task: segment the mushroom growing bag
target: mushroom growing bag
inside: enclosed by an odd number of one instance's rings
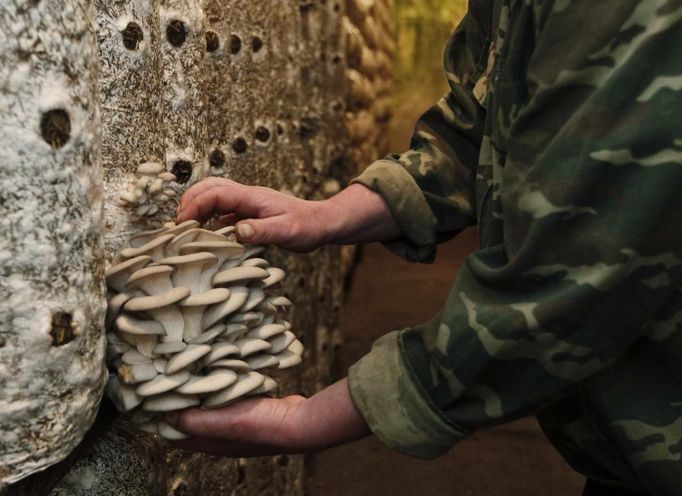
[[[195,220],[178,225],[135,234],[118,253],[106,273],[108,291],[107,332],[107,361],[111,372],[106,392],[120,411],[130,413],[132,421],[143,431],[159,434],[167,439],[180,439],[185,436],[163,421],[164,412],[196,406],[207,408],[219,407],[252,395],[273,393],[278,388],[272,372],[300,364],[303,347],[290,330],[290,324],[280,318],[281,310],[292,304],[286,297],[271,294],[286,274],[258,256],[265,250],[259,246],[245,246],[237,242],[233,227],[212,231],[201,229]]]

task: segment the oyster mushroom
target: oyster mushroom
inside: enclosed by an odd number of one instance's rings
[[[106,321],[108,332],[107,363],[116,370],[107,388],[118,409],[131,412],[131,420],[141,429],[171,439],[180,439],[186,436],[164,422],[158,413],[195,406],[216,407],[253,394],[269,394],[276,390],[280,371],[301,362],[302,346],[291,331],[291,324],[280,319],[280,310],[292,304],[288,299],[273,292],[284,278],[284,271],[270,266],[266,259],[259,256],[265,248],[257,246],[245,247],[237,242],[233,226],[212,232],[201,228],[195,220],[175,226],[171,224],[159,229],[136,234],[116,256],[115,262],[107,272],[109,306]],[[142,196],[164,195],[166,190],[152,191],[159,180],[150,175],[139,179]],[[268,377],[255,371],[268,370]]]
[[[125,285],[130,275],[146,265],[152,262],[152,257],[146,255],[142,255],[129,259],[125,260],[112,266],[105,271],[105,278],[108,287],[114,289],[116,292],[121,293],[125,291]]]
[[[188,255],[182,255],[165,258],[160,261],[160,264],[170,265],[175,267],[175,271],[172,276],[172,281],[175,286],[185,287],[189,288],[192,294],[198,294],[210,289],[210,286],[203,285],[201,275],[203,270],[212,266],[217,262],[218,257],[212,253],[208,252],[199,252]]]
[[[138,288],[148,295],[157,295],[173,290],[173,284],[171,278],[174,268],[168,265],[156,265],[146,267],[133,273],[128,279],[125,289],[129,290]]]
[[[181,341],[183,334],[183,319],[182,314],[174,304],[190,295],[190,289],[183,287],[177,287],[169,291],[160,295],[137,297],[126,302],[123,306],[123,310],[134,312],[145,312],[161,323],[165,329],[167,335],[162,339],[167,342]]]
[[[211,394],[203,401],[203,406],[207,408],[212,408],[222,406],[244,396],[262,385],[265,381],[265,378],[262,374],[252,371],[247,373],[238,375],[237,382],[221,390]]]
[[[184,320],[183,338],[185,342],[190,342],[200,336],[203,330],[202,325],[202,320],[207,306],[221,303],[227,300],[230,296],[230,291],[225,288],[214,288],[199,294],[194,294],[186,298],[179,303]]]
[[[119,253],[125,258],[131,258],[146,255],[151,257],[155,260],[161,259],[164,255],[165,246],[175,237],[171,234],[163,234],[156,237],[143,245],[136,248],[131,247],[124,249]]]

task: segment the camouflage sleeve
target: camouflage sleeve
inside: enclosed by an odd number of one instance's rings
[[[590,0],[570,0],[558,2],[524,2],[501,23],[510,39],[502,41],[500,52],[508,55],[500,64],[488,113],[494,110],[492,140],[498,151],[505,151],[504,165],[495,171],[492,203],[504,240],[472,254],[459,274],[442,313],[427,324],[388,334],[377,342],[371,352],[350,369],[349,378],[353,399],[379,440],[411,456],[434,457],[477,428],[500,423],[538,411],[580,388],[583,380],[635,361],[631,359],[677,330],[682,309],[682,144],[679,112],[682,107],[682,11],[680,2],[612,0],[598,8]],[[542,4],[554,9],[541,19],[534,18]],[[666,361],[669,374],[679,373],[679,366]],[[653,355],[645,360],[652,367],[658,359]],[[522,23],[532,32],[524,40]],[[631,407],[645,412],[646,404]],[[666,356],[664,346],[655,356]]]
[[[486,67],[489,39],[485,14],[473,11],[465,18],[451,38],[445,52],[445,67],[451,91],[421,117],[416,126],[409,151],[401,154],[393,154],[372,164],[353,182],[362,184],[382,194],[401,228],[402,238],[386,243],[387,247],[411,261],[430,262],[435,256],[436,243],[453,236],[464,228],[475,223],[475,217],[472,209],[474,180],[484,121],[485,111],[477,99],[483,94],[479,92]]]

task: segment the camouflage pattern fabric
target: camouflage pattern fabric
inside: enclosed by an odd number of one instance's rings
[[[432,261],[437,243],[473,224],[478,224],[482,248],[469,256],[452,289],[443,312],[427,324],[385,335],[349,372],[352,397],[378,439],[407,454],[434,458],[476,429],[536,413],[547,435],[573,467],[596,480],[653,495],[682,495],[682,0],[471,0],[468,15],[448,43],[445,60],[451,92],[419,120],[410,151],[375,162],[356,181],[383,194],[404,235],[388,246],[409,260]]]

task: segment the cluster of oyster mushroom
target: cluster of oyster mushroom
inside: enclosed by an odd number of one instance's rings
[[[154,162],[148,162],[138,165],[135,180],[130,183],[127,190],[120,197],[123,204],[132,209],[136,217],[152,216],[158,213],[164,204],[177,197],[177,189],[176,176],[166,170],[163,164]]]
[[[129,413],[133,422],[143,431],[159,434],[167,439],[182,439],[184,435],[163,421],[163,413],[195,406],[210,408],[222,406],[249,395],[274,393],[278,386],[273,374],[301,363],[303,346],[290,329],[291,325],[280,317],[281,310],[291,305],[289,299],[272,293],[286,274],[281,269],[269,266],[267,261],[259,256],[265,248],[259,246],[245,246],[237,242],[233,227],[212,231],[199,228],[197,221],[189,221],[178,225],[140,233],[131,237],[128,244],[116,256],[106,274],[108,290],[107,331],[107,361],[112,371],[106,392],[120,411]]]

